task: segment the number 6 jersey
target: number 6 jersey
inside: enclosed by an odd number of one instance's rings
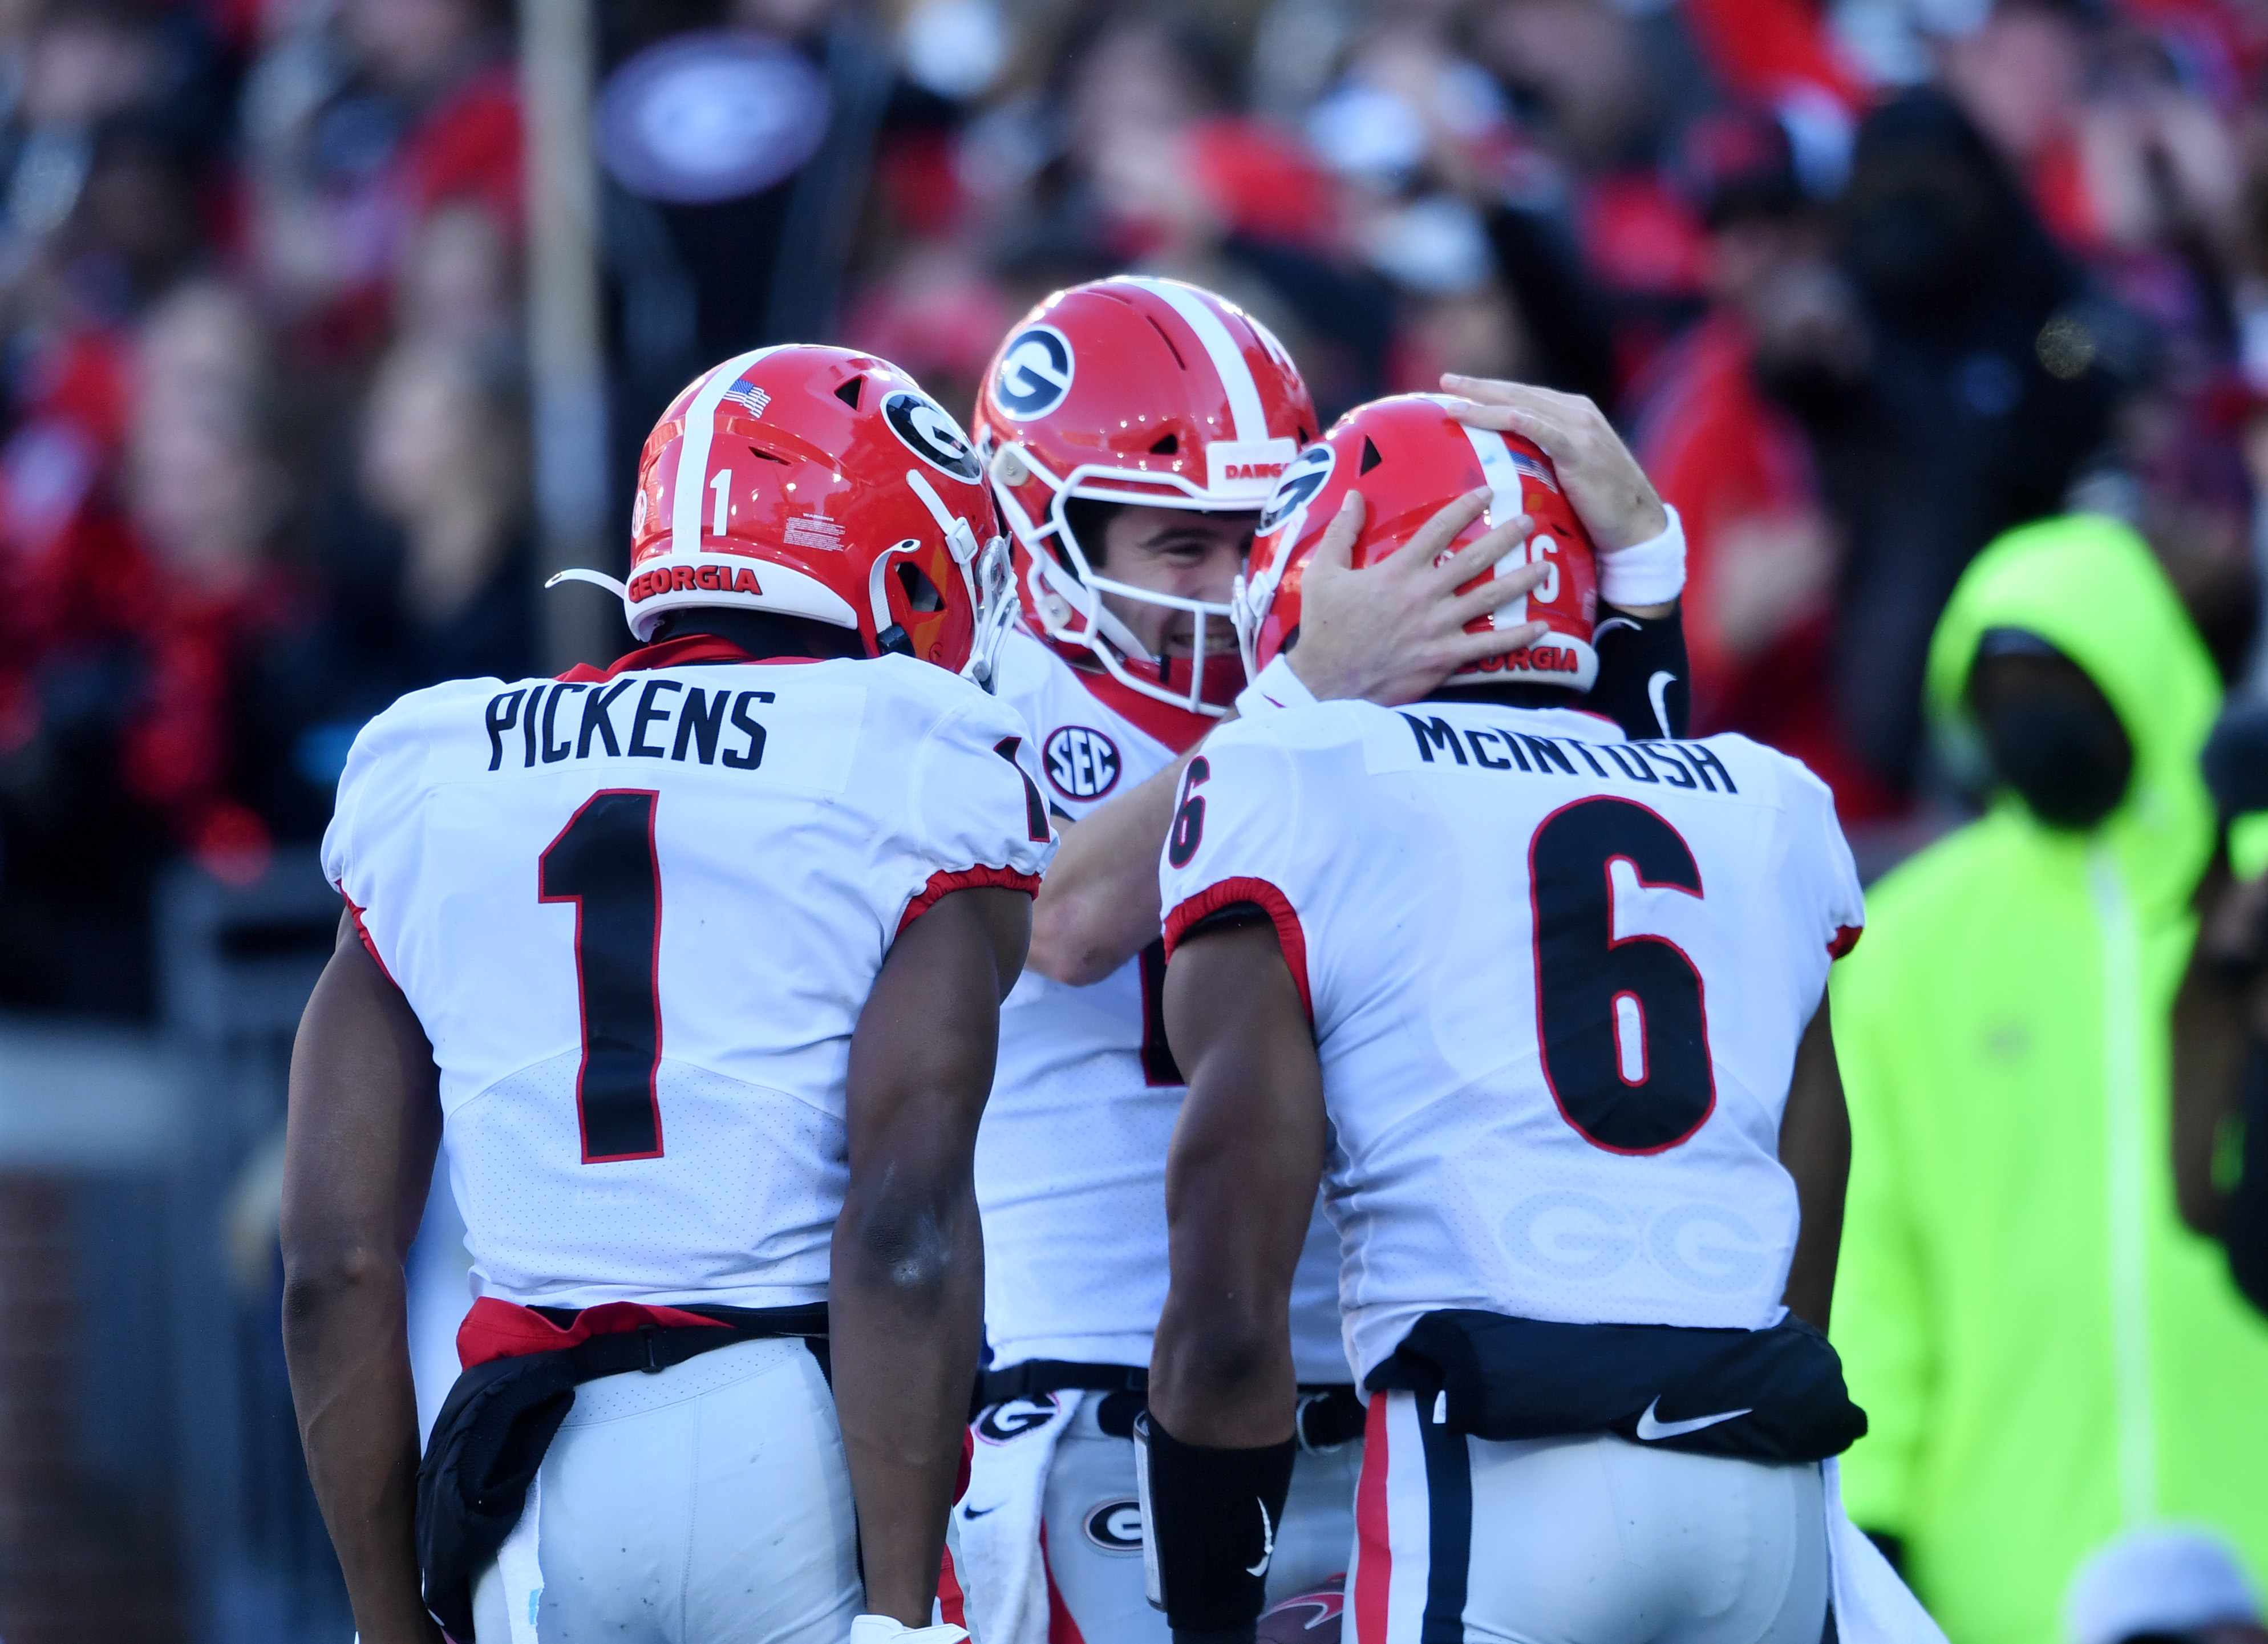
[[[1733,734],[1690,742],[1628,742],[1612,724],[1578,711],[1432,701],[1400,710],[1337,702],[1237,723],[1216,734],[1189,769],[1161,871],[1168,949],[1211,912],[1246,903],[1267,912],[1314,1026],[1333,1138],[1324,1194],[1342,1242],[1341,1293],[1349,1359],[1366,1377],[1426,1311],[1465,1308],[1538,1320],[1757,1328],[1775,1321],[1797,1233],[1797,1194],[1776,1155],[1796,1047],[1823,992],[1829,965],[1859,934],[1861,892],[1826,788],[1793,760]]]
[[[402,991],[431,1040],[439,1073],[451,1171],[480,1293],[521,1304],[581,1308],[622,1299],[775,1308],[825,1299],[830,1236],[846,1183],[845,1080],[850,1034],[896,933],[942,895],[968,885],[1034,889],[1053,844],[1025,733],[1013,712],[939,667],[903,658],[748,664],[719,641],[684,639],[637,652],[606,675],[582,668],[564,681],[460,681],[408,696],[363,729],[350,756],[322,854],[372,954]]]

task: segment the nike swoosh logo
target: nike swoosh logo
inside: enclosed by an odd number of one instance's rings
[[[1675,675],[1667,671],[1657,671],[1651,675],[1648,684],[1648,697],[1664,739],[1675,739],[1668,719],[1666,705],[1666,689],[1675,680]]]
[[[964,1506],[962,1510],[964,1520],[971,1520],[986,1515],[999,1509],[1005,1503],[995,1503],[990,1506],[981,1509],[971,1506]]]
[[[1657,1420],[1658,1396],[1642,1414],[1636,1426],[1636,1437],[1642,1441],[1650,1441],[1687,1434],[1751,1413],[1751,1407],[1725,1412],[1688,1419],[1666,1422]]]
[[[1272,1522],[1264,1503],[1256,1500],[1262,1514],[1263,1531],[1263,1549],[1261,1558],[1255,1566],[1247,1567],[1246,1574],[1257,1577],[1265,1575],[1272,1560],[1273,1544],[1273,1530]]]

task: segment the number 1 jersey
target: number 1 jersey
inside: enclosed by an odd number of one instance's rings
[[[940,896],[968,885],[1035,889],[1053,844],[1024,729],[1013,712],[940,667],[902,658],[635,668],[559,682],[460,681],[409,695],[363,729],[348,761],[322,855],[375,956],[402,992],[433,1043],[451,1168],[479,1293],[524,1304],[580,1308],[621,1299],[770,1308],[824,1300],[831,1234],[846,1183],[845,1082],[850,1034],[896,933]]]
[[[1212,911],[1247,903],[1269,914],[1314,1026],[1332,1132],[1324,1196],[1342,1242],[1341,1294],[1349,1359],[1367,1376],[1425,1312],[1463,1308],[1547,1321],[1756,1328],[1775,1322],[1798,1227],[1796,1191],[1778,1159],[1778,1134],[1798,1043],[1822,998],[1831,959],[1857,940],[1861,890],[1826,788],[1795,761],[1734,734],[1689,742],[1628,742],[1612,724],[1582,712],[1434,701],[1400,710],[1337,702],[1241,722],[1219,732],[1189,769],[1161,871],[1168,949]]]

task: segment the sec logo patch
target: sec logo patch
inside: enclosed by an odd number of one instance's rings
[[[1144,1522],[1138,1500],[1119,1500],[1101,1503],[1092,1509],[1086,1517],[1083,1527],[1086,1537],[1094,1546],[1111,1552],[1140,1552],[1144,1545]]]
[[[1114,788],[1121,771],[1121,756],[1112,740],[1101,732],[1085,726],[1069,726],[1057,728],[1049,738],[1043,749],[1043,766],[1051,784],[1067,797],[1079,801],[1094,801],[1108,794]]]

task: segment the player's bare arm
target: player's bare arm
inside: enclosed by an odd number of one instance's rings
[[[1518,434],[1542,448],[1549,456],[1572,505],[1603,557],[1655,539],[1668,528],[1669,516],[1658,493],[1607,417],[1588,397],[1514,382],[1448,373],[1442,377],[1443,388],[1465,401],[1454,413],[1469,425]],[[1667,616],[1676,608],[1675,600],[1661,603],[1622,606],[1630,615],[1651,621]]]
[[[1824,995],[1799,1045],[1779,1135],[1778,1158],[1796,1183],[1800,1225],[1783,1301],[1793,1314],[1822,1331],[1827,1331],[1838,1253],[1852,1146],[1849,1119],[1833,1042],[1829,1003]]]
[[[312,994],[292,1056],[281,1232],[285,1273],[283,1330],[293,1395],[312,1481],[342,1567],[359,1634],[364,1644],[432,1644],[443,1637],[422,1603],[413,1525],[420,1436],[408,1352],[403,1260],[420,1222],[441,1131],[437,1075],[428,1039],[403,997],[360,944],[350,919],[342,918],[337,948]]]
[[[1545,631],[1541,623],[1469,635],[1464,625],[1539,586],[1548,571],[1541,565],[1525,566],[1459,594],[1525,542],[1529,522],[1525,515],[1504,522],[1439,564],[1448,545],[1486,510],[1490,493],[1481,489],[1449,503],[1395,553],[1356,579],[1348,556],[1364,520],[1359,495],[1335,520],[1305,574],[1310,611],[1290,664],[1318,699],[1363,697],[1389,704],[1418,700],[1461,667],[1534,643]],[[1076,987],[1101,981],[1158,937],[1160,913],[1155,870],[1191,748],[1172,765],[1077,822],[1060,826],[1062,842],[1035,907],[1031,965],[1041,973]]]
[[[946,895],[896,939],[858,1021],[850,1051],[848,1103],[850,1183],[833,1242],[829,1309],[834,1389],[858,1511],[868,1611],[917,1628],[928,1626],[983,1329],[983,1247],[971,1170],[976,1130],[994,1072],[999,1004],[1020,975],[1029,933],[1030,899],[1020,891],[976,888]]]
[[[1172,1285],[1155,1341],[1148,1397],[1152,1418],[1185,1444],[1240,1449],[1281,1443],[1291,1437],[1297,1390],[1286,1328],[1289,1291],[1323,1167],[1326,1123],[1321,1071],[1309,1024],[1272,925],[1260,918],[1194,935],[1178,948],[1167,970],[1164,1005],[1168,1036],[1190,1086],[1168,1159],[1167,1191]]]
[[[1156,1592],[1174,1634],[1248,1638],[1261,1609],[1298,1449],[1293,1438],[1298,1390],[1290,1335],[1290,1295],[1322,1166],[1326,1121],[1320,1065],[1304,1006],[1269,921],[1257,918],[1197,933],[1177,949],[1167,969],[1164,1004],[1167,1032],[1190,1086],[1167,1161],[1170,1286],[1154,1338],[1146,1413],[1137,1433],[1145,1452],[1140,1493]]]

